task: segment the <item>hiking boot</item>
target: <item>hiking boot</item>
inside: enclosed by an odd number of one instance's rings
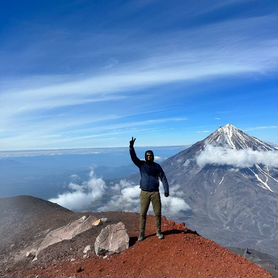
[[[164,237],[164,236],[161,232],[157,232],[156,235],[159,239],[163,239]]]
[[[145,238],[144,234],[140,234],[137,241],[139,241],[139,242],[144,240]]]

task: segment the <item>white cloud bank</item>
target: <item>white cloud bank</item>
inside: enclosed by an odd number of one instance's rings
[[[101,178],[96,177],[93,171],[91,171],[89,180],[80,184],[74,183],[70,183],[68,186],[68,191],[58,195],[57,198],[53,198],[48,201],[50,201],[72,210],[79,211],[85,210],[104,211],[123,211],[140,212],[140,189],[138,185],[125,180],[122,180],[118,183],[107,185],[105,181]],[[163,187],[161,190],[162,214],[171,217],[176,217],[186,211],[191,209],[188,204],[184,200],[184,196],[179,185],[170,185],[170,196],[166,198],[163,193]],[[152,206],[148,212],[152,213]]]
[[[239,150],[229,149],[221,147],[216,147],[208,145],[196,158],[197,163],[201,168],[207,164],[222,165],[228,165],[241,168],[250,167],[256,164],[262,164],[271,167],[278,167],[278,151],[255,151],[251,149]]]
[[[99,178],[95,176],[93,171],[90,172],[90,177],[89,181],[84,182],[80,185],[76,183],[70,183],[68,186],[69,191],[65,192],[66,193],[59,194],[57,198],[53,198],[48,201],[55,203],[57,203],[62,206],[72,210],[85,210],[91,207],[94,202],[101,199],[104,195],[107,186],[103,179]]]
[[[140,212],[140,200],[139,198],[140,194],[140,190],[139,186],[131,183],[125,180],[121,180],[120,182],[112,187],[113,195],[111,199],[102,207],[99,210],[109,211],[114,210],[119,210],[136,212]],[[170,194],[172,195],[166,198],[163,193],[162,183],[160,186],[161,197],[162,207],[162,214],[170,217],[177,216],[183,212],[191,209],[189,205],[184,201],[184,194],[180,189],[180,185],[170,185]],[[152,213],[152,208],[150,204],[151,209],[148,211]]]

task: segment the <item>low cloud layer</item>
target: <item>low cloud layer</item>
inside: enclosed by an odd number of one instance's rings
[[[197,163],[201,168],[207,164],[222,165],[228,165],[241,168],[250,167],[256,164],[262,164],[271,167],[278,167],[278,151],[255,151],[251,149],[239,150],[232,149],[228,149],[221,147],[215,147],[208,145],[205,150],[200,153],[196,158]]]
[[[109,201],[105,205],[100,208],[100,210],[108,211],[113,210],[121,210],[126,211],[139,212],[140,206],[140,200],[139,198],[140,194],[140,190],[139,185],[134,184],[129,182],[125,180],[121,180],[119,183],[115,184],[112,188],[113,195]],[[164,197],[162,184],[160,184],[161,199],[162,205],[162,214],[168,216],[173,217],[178,215],[183,212],[191,209],[188,204],[184,200],[184,196],[181,190],[179,185],[172,185],[170,188],[170,192],[171,196],[167,197],[168,198]],[[152,207],[151,208],[149,212],[152,212]]]
[[[55,203],[57,203],[62,206],[72,210],[85,210],[91,207],[93,203],[99,200],[104,196],[107,186],[103,179],[96,177],[92,170],[90,173],[90,179],[80,184],[74,183],[73,182],[68,185],[68,191],[61,194],[58,194],[57,198],[53,198],[48,201]],[[76,180],[76,175],[74,177]]]
[[[91,171],[89,180],[81,183],[82,184],[74,183],[70,183],[66,192],[58,195],[57,198],[53,198],[48,201],[50,201],[72,210],[79,211],[85,210],[102,211],[122,211],[139,212],[140,206],[140,189],[138,185],[125,180],[120,180],[120,182],[108,184],[101,178],[96,177],[93,171]],[[171,217],[177,217],[185,211],[190,210],[189,205],[184,200],[184,196],[179,185],[172,185],[170,188],[170,195],[168,198],[164,197],[162,184],[160,184],[161,190],[162,211],[163,215]],[[149,212],[153,212],[151,205]]]

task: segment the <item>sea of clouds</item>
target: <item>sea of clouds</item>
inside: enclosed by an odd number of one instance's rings
[[[265,165],[269,167],[278,167],[278,151],[257,151],[250,149],[239,150],[233,149],[229,149],[222,147],[217,147],[209,145],[195,158],[197,163],[201,168],[207,164],[222,165],[228,165],[241,168],[250,167],[256,164],[261,164]]]
[[[102,178],[96,176],[93,170],[91,170],[88,181],[71,182],[67,187],[67,190],[55,198],[50,199],[51,202],[56,203],[71,210],[78,211],[83,211],[87,210],[96,211],[122,211],[139,212],[140,208],[140,190],[139,185],[123,179],[116,183],[111,183],[107,184]],[[160,184],[161,199],[162,205],[162,211],[163,215],[171,217],[177,217],[186,211],[191,210],[190,206],[184,201],[184,197],[179,185],[174,185],[170,186],[170,196],[166,198],[163,193],[164,192],[162,184]],[[74,175],[72,177],[76,180],[78,180],[78,176]],[[153,212],[151,208],[149,212]]]

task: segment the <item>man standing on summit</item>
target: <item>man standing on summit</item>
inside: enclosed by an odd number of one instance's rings
[[[157,231],[157,237],[162,240],[164,237],[161,231],[161,201],[159,191],[159,179],[163,182],[164,192],[165,197],[169,197],[169,186],[165,175],[163,170],[160,165],[154,162],[154,156],[153,151],[149,150],[145,152],[145,161],[138,159],[134,149],[134,145],[136,138],[131,138],[129,149],[131,158],[135,165],[139,168],[141,177],[140,184],[141,191],[140,196],[140,203],[141,207],[140,214],[140,234],[138,240],[139,241],[145,240],[145,234],[146,218],[150,202],[152,202],[152,204],[156,219]]]

